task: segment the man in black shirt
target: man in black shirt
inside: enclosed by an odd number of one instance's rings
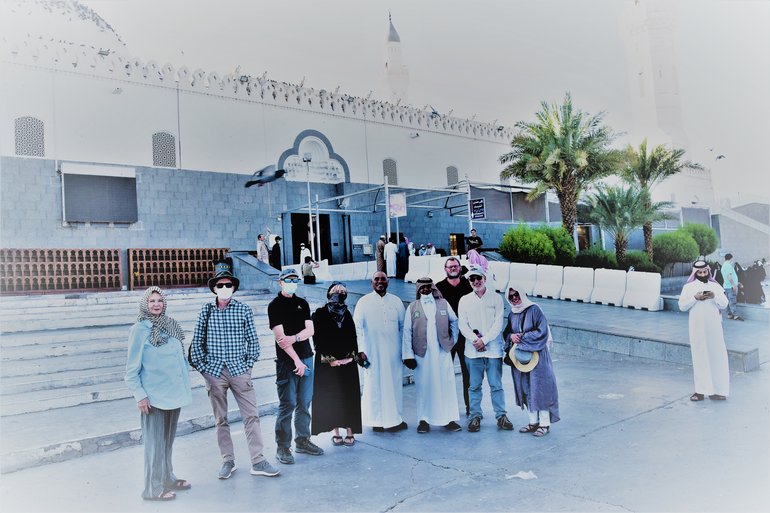
[[[436,286],[455,312],[457,314],[460,298],[463,296],[474,291],[469,282],[462,274],[462,270],[460,262],[456,257],[449,257],[445,262],[444,268],[447,277],[436,284]],[[469,399],[468,390],[470,382],[469,372],[465,360],[465,337],[460,333],[456,342],[451,351],[452,359],[457,355],[460,363],[463,383],[463,396],[466,407],[466,416],[469,416]]]
[[[298,272],[292,268],[288,268],[280,274],[279,280],[281,291],[268,306],[269,325],[275,337],[276,345],[276,381],[279,400],[279,410],[276,420],[275,434],[277,446],[277,460],[284,464],[294,464],[294,458],[290,450],[292,435],[292,415],[294,419],[294,426],[297,431],[295,441],[296,452],[322,456],[323,450],[310,441],[310,427],[311,417],[309,411],[313,393],[313,378],[311,374],[313,363],[313,352],[309,340],[315,332],[307,301],[295,295],[300,280]]]
[[[479,249],[483,245],[483,241],[477,234],[476,229],[471,229],[470,236],[466,238],[467,245],[467,249]]]

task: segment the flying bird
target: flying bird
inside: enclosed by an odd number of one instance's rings
[[[716,160],[718,160],[726,158],[726,156],[722,154],[721,154],[716,157]]]
[[[255,172],[250,180],[245,183],[246,188],[250,187],[254,185],[262,186],[266,184],[274,181],[285,175],[286,171],[282,169],[276,169],[276,165],[269,165]]]

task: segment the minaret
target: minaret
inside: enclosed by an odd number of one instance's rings
[[[389,30],[386,44],[385,67],[385,75],[390,91],[390,100],[395,103],[399,100],[404,104],[407,100],[407,93],[409,82],[409,76],[407,67],[403,63],[401,48],[400,38],[392,22],[392,19],[389,12]]]

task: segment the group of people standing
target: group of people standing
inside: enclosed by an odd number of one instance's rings
[[[413,370],[417,389],[418,433],[429,433],[431,425],[461,432],[453,359],[458,354],[463,376],[463,395],[469,432],[479,432],[482,418],[482,383],[486,375],[498,429],[513,430],[507,415],[502,384],[503,359],[509,354],[517,405],[530,411],[530,422],[518,431],[542,437],[559,418],[556,382],[549,352],[550,333],[544,315],[515,284],[509,285],[506,296],[512,309],[506,321],[501,296],[487,289],[485,269],[473,265],[464,277],[459,259],[451,257],[445,263],[446,278],[435,284],[429,277],[418,280],[416,299],[405,308],[401,298],[387,292],[389,280],[386,272],[378,271],[372,276],[372,292],[360,298],[353,312],[348,309],[346,285],[335,281],[327,290],[327,303],[311,313],[308,302],[297,295],[301,275],[293,268],[284,269],[279,278],[280,291],[268,306],[268,321],[276,343],[276,383],[279,405],[275,426],[276,460],[284,465],[295,464],[293,452],[322,456],[325,451],[312,442],[310,437],[331,431],[333,445],[352,447],[364,426],[371,426],[374,432],[394,432],[409,428],[403,417],[403,366]],[[250,456],[250,474],[271,477],[281,474],[264,456],[256,396],[252,383],[252,367],[261,355],[251,307],[232,298],[240,283],[232,272],[232,259],[215,262],[215,276],[207,283],[215,298],[200,308],[187,358],[183,349],[184,335],[178,323],[165,315],[166,299],[163,290],[151,286],[141,299],[139,319],[130,332],[126,380],[141,412],[145,451],[145,488],[142,495],[147,500],[174,500],[177,491],[189,489],[191,484],[173,474],[172,450],[180,408],[191,402],[188,363],[204,377],[216,425],[216,435],[222,461],[218,479],[228,479],[237,470],[227,414],[227,390],[232,393],[239,407]],[[357,366],[363,368],[363,396]]]

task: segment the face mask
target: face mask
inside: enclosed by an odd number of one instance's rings
[[[225,301],[229,300],[232,297],[234,289],[232,288],[222,288],[220,289],[216,289],[215,293],[216,293],[218,299]]]
[[[283,283],[282,288],[283,286],[283,291],[287,294],[291,295],[296,293],[298,287],[298,283]]]
[[[432,290],[420,290],[419,292],[421,296],[425,297],[427,296],[431,296],[432,294]]]
[[[345,293],[334,293],[328,298],[327,303],[332,304],[344,304],[348,295]]]

